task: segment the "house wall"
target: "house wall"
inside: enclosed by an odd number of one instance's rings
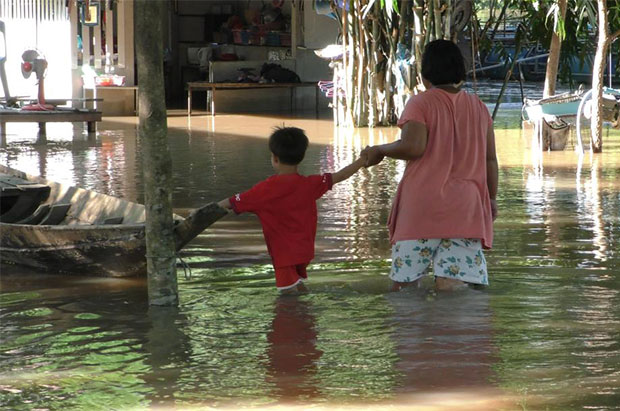
[[[79,26],[80,12],[77,3],[63,0],[2,0],[0,6],[10,3],[12,7],[0,7],[0,19],[5,23],[7,56],[5,66],[11,95],[36,98],[38,89],[36,77],[34,73],[27,79],[21,73],[22,52],[32,47],[42,52],[48,63],[44,83],[45,99],[79,99],[84,97],[83,78],[83,65],[89,65],[98,75],[104,72],[106,50],[102,50],[104,36],[108,38],[108,51],[115,43],[116,53],[110,51],[113,74],[125,76],[127,86],[135,85],[133,34],[133,0],[116,0],[116,11],[104,8],[107,2],[101,2],[101,15],[100,24],[92,27]],[[103,27],[103,15],[107,16],[107,27]],[[73,101],[74,106],[81,107],[83,102]]]
[[[188,81],[205,80],[212,78],[216,81],[227,79],[236,80],[238,73],[239,62],[233,63],[218,62],[214,67],[215,73],[210,77],[208,71],[201,71],[188,61],[188,48],[194,49],[211,45],[207,40],[200,41],[200,36],[204,35],[200,28],[200,19],[210,13],[230,10],[234,14],[245,16],[260,9],[265,2],[231,1],[179,1],[177,10],[172,10],[170,39],[173,45],[172,54],[175,64],[172,82],[177,85],[171,92],[175,100],[185,102],[185,85]],[[283,14],[297,17],[292,23],[293,41],[297,41],[297,47],[244,46],[235,45],[229,48],[246,61],[248,67],[258,67],[267,60],[270,51],[289,50],[288,55],[293,58],[279,63],[284,67],[294,70],[300,77],[302,81],[312,82],[324,79],[331,79],[332,75],[328,62],[317,57],[314,53],[314,49],[321,48],[336,41],[338,30],[337,22],[325,16],[317,15],[313,8],[311,0],[297,1],[297,9],[293,10],[291,0],[286,0],[283,7]],[[268,89],[270,90],[237,90],[216,92],[216,112],[288,112],[290,101],[288,90]],[[314,110],[315,98],[314,92],[308,87],[295,90],[297,110]],[[205,110],[206,105],[206,93],[194,93],[194,107]],[[320,96],[320,105],[324,108],[328,106],[329,100]],[[190,30],[180,28],[184,21],[194,26]],[[198,33],[194,39],[188,37],[188,32]],[[214,20],[211,16],[204,21]],[[206,29],[216,31],[217,27]],[[190,13],[194,18],[185,13]]]
[[[27,49],[36,48],[44,55],[48,65],[44,80],[45,97],[49,99],[56,98],[71,98],[71,73],[68,69],[71,56],[69,40],[70,32],[70,26],[68,18],[62,11],[55,16],[40,18],[35,11],[39,10],[36,4],[15,0],[14,8],[0,7],[0,18],[5,24],[6,55],[5,68],[10,96],[37,98],[38,84],[35,73],[31,74],[29,78],[24,77],[21,70],[22,54]],[[57,0],[50,2],[59,7],[65,3]],[[6,90],[2,90],[3,97]]]
[[[79,13],[76,5],[68,9],[64,0],[7,0],[23,4],[23,8],[36,7],[56,10],[56,17],[48,21],[36,20],[33,14],[3,15],[0,9],[0,16],[6,24],[7,59],[5,64],[11,95],[35,97],[37,92],[35,75],[26,80],[21,73],[21,55],[26,48],[35,47],[44,53],[49,63],[45,81],[46,98],[80,98],[85,96],[83,85],[83,64],[87,64],[100,75],[105,71],[105,51],[95,45],[102,44],[102,36],[115,39],[118,48],[112,59],[113,73],[125,76],[128,87],[136,84],[133,23],[133,0],[117,0],[116,13],[103,9],[108,23],[107,27],[78,28]],[[214,12],[221,13],[229,11],[246,17],[270,2],[239,0],[179,0],[168,3],[169,11],[167,19],[162,23],[164,27],[165,73],[167,96],[170,100],[186,101],[185,85],[188,80],[208,79],[208,73],[189,66],[187,49],[207,46],[210,33],[217,30],[215,23],[205,17]],[[327,61],[320,59],[314,54],[314,50],[335,42],[338,32],[337,22],[314,11],[311,0],[296,1],[296,10],[291,0],[286,0],[283,7],[284,13],[296,16],[294,41],[298,47],[288,47],[290,59],[281,64],[295,71],[304,82],[331,78],[332,74]],[[289,106],[288,92],[284,90],[252,90],[248,91],[226,91],[218,94],[217,109],[222,112],[286,111]],[[238,53],[255,67],[266,61],[269,51],[288,49],[281,47],[248,46]],[[309,89],[303,88],[296,91],[298,109],[314,110],[314,93]],[[221,67],[216,77],[236,79],[236,65],[228,69]],[[196,95],[197,104],[204,107],[205,97]],[[321,106],[327,107],[328,99],[320,98]],[[82,37],[82,49],[78,45],[78,36]],[[47,7],[53,3],[56,7]]]

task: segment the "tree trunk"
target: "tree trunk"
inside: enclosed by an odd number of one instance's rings
[[[598,0],[598,36],[597,47],[593,67],[592,91],[591,143],[593,152],[602,152],[602,93],[605,64],[605,58],[609,41],[608,21],[606,0]]]
[[[161,1],[135,0],[135,45],[139,86],[139,120],[138,135],[142,150],[142,159],[145,184],[146,237],[149,305],[174,306],[178,304],[178,292],[176,270],[176,255],[171,202],[172,182],[172,164],[167,139],[167,123],[163,69],[163,44],[162,25],[165,18],[167,3]]]
[[[559,63],[562,40],[558,33],[557,29],[553,31],[550,45],[549,54],[547,61],[546,72],[543,97],[549,97],[555,94],[556,83]],[[558,0],[559,12],[559,16],[557,17],[558,25],[560,20],[564,21],[567,7],[567,0]]]

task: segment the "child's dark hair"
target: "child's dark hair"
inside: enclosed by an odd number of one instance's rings
[[[466,74],[464,59],[457,45],[450,41],[446,40],[436,40],[427,44],[423,53],[421,66],[422,76],[424,78],[434,85],[455,84],[465,80]]]
[[[303,160],[309,141],[303,130],[295,127],[276,127],[269,139],[269,149],[278,158],[281,163],[289,165],[297,165]]]

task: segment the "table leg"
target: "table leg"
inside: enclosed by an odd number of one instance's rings
[[[314,87],[315,93],[315,115],[318,120],[319,117],[319,97],[318,86],[316,86]]]
[[[187,110],[188,116],[191,116],[192,104],[192,90],[190,86],[188,86],[188,98],[187,96],[188,105]]]
[[[90,121],[88,122],[87,123],[87,129],[88,133],[92,133],[96,132],[96,121]]]
[[[135,115],[139,115],[139,92],[137,87],[135,90],[134,88],[134,113]]]
[[[39,130],[37,138],[37,144],[45,144],[47,143],[46,132],[46,123],[44,122],[40,122],[39,125]]]
[[[0,122],[0,145],[5,146],[6,144],[6,122]]]
[[[215,89],[213,86],[211,94],[211,115],[214,116],[215,116]]]
[[[290,113],[293,114],[294,112],[294,87],[290,87]]]

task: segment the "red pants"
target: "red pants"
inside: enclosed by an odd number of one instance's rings
[[[276,286],[279,290],[283,290],[291,288],[298,284],[298,283],[304,279],[307,279],[307,273],[306,268],[308,264],[300,264],[292,266],[274,267],[276,280]]]

